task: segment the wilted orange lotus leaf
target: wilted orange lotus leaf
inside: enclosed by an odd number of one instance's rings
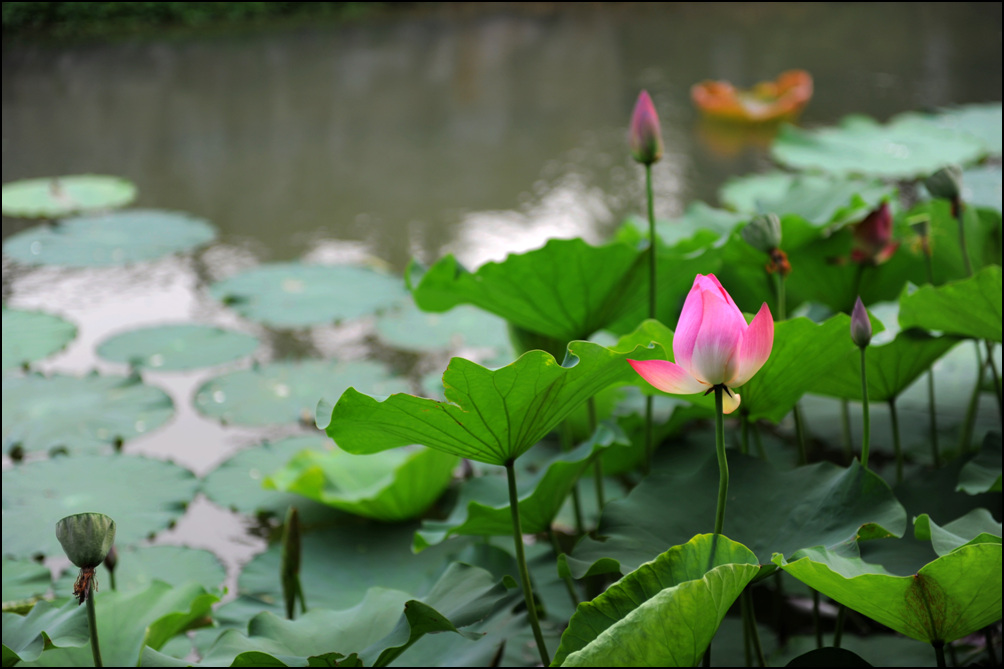
[[[813,92],[813,81],[811,75],[803,70],[791,70],[783,73],[774,81],[757,83],[751,90],[737,90],[731,83],[723,81],[703,81],[691,87],[691,96],[697,107],[705,114],[716,119],[734,122],[757,123],[792,119],[798,115],[808,102]]]

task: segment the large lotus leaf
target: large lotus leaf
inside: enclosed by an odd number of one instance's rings
[[[958,343],[958,339],[950,336],[933,337],[925,332],[917,330],[906,330],[899,333],[892,342],[878,346],[869,346],[865,353],[869,401],[880,402],[895,399],[941,357]],[[860,350],[854,347],[841,356],[840,364],[833,367],[826,375],[819,377],[810,389],[812,393],[860,401],[862,396],[860,360]]]
[[[712,535],[704,534],[672,548],[628,574],[592,601],[580,604],[571,619],[552,662],[552,666],[697,666],[729,608],[760,569],[756,556],[744,546],[721,536],[714,548]]]
[[[237,311],[246,318],[279,328],[298,328],[344,321],[376,313],[399,304],[407,295],[399,278],[365,267],[342,265],[310,265],[299,263],[274,263],[260,266],[212,285],[210,291],[214,297]]]
[[[175,324],[133,330],[108,338],[98,345],[97,354],[105,359],[147,369],[170,371],[194,369],[222,364],[251,354],[258,346],[257,338],[246,334],[205,325],[189,324]]]
[[[1002,524],[996,521],[987,509],[974,509],[965,515],[948,523],[942,527],[933,521],[928,514],[922,514],[914,520],[914,534],[917,539],[930,540],[935,551],[940,556],[946,555],[961,546],[972,543],[1001,543]]]
[[[212,613],[212,605],[220,599],[194,583],[174,588],[163,582],[154,582],[144,590],[129,592],[101,590],[94,599],[101,653],[104,666],[115,667],[138,666],[144,646],[159,650],[171,638],[188,630],[203,625]],[[71,647],[48,650],[39,658],[39,664],[46,666],[93,666],[91,650],[88,644],[81,647]],[[84,609],[71,600],[67,606]]]
[[[940,127],[962,133],[979,139],[984,144],[984,150],[988,153],[1000,156],[1002,152],[1002,106],[1000,102],[993,102],[984,104],[973,104],[945,110],[936,114],[921,117]]]
[[[25,616],[4,612],[2,616],[3,667],[10,667],[20,662],[31,662],[37,660],[45,649],[89,646],[89,630],[85,607],[79,606],[76,600],[71,600],[58,608],[45,601],[40,601]]]
[[[566,365],[559,365],[551,355],[542,351],[529,351],[510,365],[493,371],[461,358],[452,359],[443,377],[447,403],[399,393],[381,401],[349,387],[327,417],[327,406],[318,405],[318,424],[345,450],[355,453],[369,453],[414,443],[486,463],[500,465],[517,458],[535,444],[584,401],[601,390],[616,383],[631,382],[637,376],[626,362],[627,358],[642,359],[665,358],[663,347],[639,348],[630,351],[608,348],[584,340],[569,343]]]
[[[934,666],[934,655],[930,647],[903,636],[886,634],[871,634],[867,636],[844,633],[840,650],[825,646],[821,651],[847,650],[859,658],[865,658],[870,664],[853,664],[855,658],[832,656],[828,662],[820,658],[820,662],[815,664],[804,664],[800,666],[833,667],[872,666],[879,667],[904,667],[912,669],[917,667]],[[789,663],[800,657],[818,652],[816,635],[801,635],[787,638],[784,646],[766,657],[768,665],[774,667],[797,666]],[[762,645],[767,646],[772,635],[761,631]],[[716,644],[716,651],[720,646]]]
[[[159,427],[172,416],[174,409],[170,397],[158,388],[146,385],[136,376],[107,376],[93,374],[83,377],[29,375],[24,377],[5,377],[2,382],[2,431],[5,451],[17,445],[27,451],[38,451],[63,446],[72,452],[95,450],[139,436]]]
[[[53,531],[57,521],[68,515],[84,512],[104,513],[117,521],[116,542],[120,547],[135,544],[175,522],[195,493],[199,482],[191,472],[172,463],[127,455],[110,456],[65,456],[43,461],[27,462],[2,472],[2,542],[4,555],[19,557],[40,553],[47,556],[62,556],[62,551]]]
[[[844,119],[838,127],[813,130],[803,130],[790,125],[782,127],[772,147],[772,155],[778,162],[797,170],[817,170],[833,174],[871,176],[889,179],[909,179],[927,175],[949,163],[966,164],[975,161],[986,153],[983,142],[975,138],[938,127],[925,119],[905,115],[883,125],[867,117],[852,116]]]
[[[217,590],[223,586],[226,574],[220,561],[211,551],[182,546],[156,545],[117,549],[117,563],[115,571],[116,591],[138,591],[147,589],[155,581],[162,581],[173,586],[179,586],[193,581],[208,591]],[[69,567],[52,587],[58,599],[71,596],[78,570]],[[103,593],[106,588],[110,591],[111,579],[106,567],[103,563],[95,571]]]
[[[2,308],[2,371],[4,371],[42,359],[64,348],[76,335],[76,326],[56,316],[42,312],[15,310]]]
[[[828,597],[905,635],[923,642],[950,642],[968,635],[1000,619],[1002,611],[1001,594],[1002,546],[998,543],[978,543],[963,546],[927,564],[912,576],[895,576],[856,557],[849,557],[820,547],[803,550],[787,562],[782,555],[776,553],[772,560],[787,572]]]
[[[730,478],[724,530],[729,536],[749,547],[765,565],[774,551],[789,555],[800,549],[818,545],[835,546],[860,540],[903,535],[907,515],[883,479],[855,463],[845,469],[824,462],[782,472],[759,460],[729,452]],[[629,571],[659,554],[668,546],[677,545],[712,526],[715,515],[719,470],[710,441],[706,448],[709,455],[695,472],[687,463],[688,454],[680,451],[659,459],[652,473],[624,499],[611,502],[605,506],[598,533],[602,540],[583,539],[567,560],[576,578],[591,572]]]
[[[446,256],[422,273],[416,265],[410,266],[406,276],[415,301],[421,309],[428,311],[446,311],[460,304],[471,304],[503,318],[521,328],[565,342],[586,338],[613,322],[636,303],[646,303],[647,267],[645,254],[621,242],[594,247],[579,239],[552,239],[540,249],[521,254],[511,254],[504,261],[487,263],[472,273],[463,268],[452,255]]]
[[[290,505],[297,506],[301,515],[301,519],[306,520],[305,507],[317,506],[299,495],[263,488],[263,482],[271,473],[281,468],[295,456],[305,450],[324,451],[332,447],[332,442],[322,433],[291,437],[275,442],[268,442],[241,450],[222,463],[205,477],[202,488],[207,497],[219,505],[247,514],[269,514],[282,518]]]
[[[668,247],[673,247],[686,240],[691,240],[691,243],[706,245],[718,239],[726,238],[738,224],[748,219],[745,214],[714,208],[700,201],[695,201],[688,205],[682,217],[668,221],[658,220],[656,224],[656,232],[661,242]],[[644,225],[647,232],[647,221]]]
[[[511,352],[511,346],[507,333],[505,320],[472,306],[460,305],[445,313],[432,313],[419,310],[413,302],[408,301],[399,309],[383,314],[377,319],[376,329],[379,336],[393,347],[409,351],[428,352],[461,348],[488,348],[494,351]]]
[[[817,226],[838,226],[863,219],[866,215],[896,193],[893,187],[876,180],[840,179],[815,175],[802,175],[783,172],[772,172],[738,178],[729,181],[720,190],[719,196],[725,204],[748,214],[763,213],[774,213],[782,217],[793,214]],[[788,247],[782,238],[782,248]]]
[[[215,229],[206,221],[178,212],[136,209],[100,215],[75,217],[57,223],[37,226],[8,237],[3,244],[3,253],[24,264],[81,267],[121,265],[147,261],[190,250],[212,241],[216,235]]]
[[[4,556],[0,573],[2,577],[2,600],[5,611],[9,603],[41,596],[46,594],[52,584],[52,575],[49,568],[33,560],[10,560]]]
[[[905,292],[900,299],[899,321],[903,328],[915,327],[982,339],[1002,342],[1002,272],[1000,266],[988,266],[972,277],[936,287],[926,285],[909,294]]]
[[[381,587],[404,591],[413,596],[426,592],[439,576],[448,550],[443,547],[433,547],[416,555],[411,552],[412,536],[417,528],[416,524],[379,525],[375,524],[353,524],[303,534],[300,578],[304,589],[308,608],[328,608],[338,610],[357,605],[370,587]],[[259,599],[255,613],[266,609],[282,615],[282,595],[279,578],[282,547],[276,544],[254,558],[245,566],[238,579],[238,593]],[[219,613],[223,621],[233,620],[243,615],[243,610],[225,614],[222,609]]]
[[[34,218],[55,219],[82,212],[122,207],[130,203],[136,197],[136,186],[130,182],[118,177],[98,175],[74,175],[58,177],[32,179],[9,182],[2,186],[2,215],[18,218]]]
[[[591,463],[594,454],[616,442],[623,442],[623,437],[602,424],[593,439],[566,453],[560,453],[541,465],[533,476],[517,477],[518,505],[523,533],[532,534],[548,531],[579,477]],[[426,520],[415,538],[414,549],[420,550],[443,541],[451,535],[504,536],[512,534],[512,522],[507,483],[504,477],[490,474],[472,479],[463,484],[458,501],[450,517],[444,521]]]
[[[964,465],[959,473],[957,490],[973,495],[990,492],[1002,492],[1002,438],[1000,432],[991,432],[986,435],[981,450],[977,455]]]
[[[958,219],[953,215],[949,201],[942,199],[933,199],[918,204],[906,213],[906,220],[929,220],[929,244],[932,250],[931,265],[934,286],[967,277],[961,251]],[[990,265],[1001,265],[1002,254],[1001,227],[1001,213],[994,210],[968,206],[962,212],[968,254],[973,271],[977,272]],[[904,229],[896,229],[894,237],[903,241],[896,257],[906,248],[922,262],[924,257],[919,254],[919,244],[910,240],[917,237]],[[926,268],[909,279],[916,285],[928,283]]]
[[[313,417],[315,408],[322,397],[332,397],[342,392],[351,384],[380,395],[404,391],[409,387],[405,379],[393,376],[382,364],[366,361],[307,360],[299,362],[277,362],[228,373],[207,381],[195,392],[194,405],[204,415],[215,418],[224,424],[263,425],[308,421]]]
[[[963,174],[962,200],[970,206],[984,207],[992,209],[999,213],[1003,211],[1002,202],[1002,181],[1004,181],[1004,174],[1000,165],[984,165],[965,170]]]
[[[399,522],[420,516],[443,494],[451,482],[453,470],[459,462],[458,457],[420,446],[414,446],[366,455],[354,455],[337,448],[322,451],[306,450],[296,455],[283,467],[272,473],[263,483],[266,488],[297,494],[352,514],[387,522]]]

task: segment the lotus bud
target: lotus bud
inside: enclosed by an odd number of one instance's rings
[[[857,297],[851,316],[851,322],[850,331],[852,340],[859,348],[863,348],[867,347],[872,336],[872,328],[868,314],[860,298],[861,297]]]
[[[760,214],[754,218],[741,229],[741,235],[746,242],[761,252],[769,254],[775,249],[780,247],[782,238],[780,221],[776,213]]]
[[[77,514],[63,518],[56,524],[56,535],[64,551],[74,565],[82,569],[94,569],[104,561],[114,543],[116,526],[114,520],[104,514],[91,512]]]
[[[659,120],[653,103],[647,91],[642,90],[639,95],[632,115],[629,132],[629,141],[632,155],[636,161],[645,165],[650,165],[660,160],[663,154],[663,144]]]
[[[879,265],[889,260],[900,244],[892,239],[893,221],[891,212],[887,202],[883,202],[879,207],[871,212],[853,228],[853,246],[850,258],[857,263],[873,265]]]
[[[949,165],[940,169],[925,179],[924,184],[933,197],[957,202],[961,196],[962,171],[960,167],[956,165]]]

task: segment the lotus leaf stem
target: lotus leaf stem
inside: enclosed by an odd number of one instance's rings
[[[993,341],[986,340],[987,365],[994,381],[994,388],[997,398],[999,417],[1004,416],[1004,409],[1002,409],[1002,388],[1001,379],[997,371],[993,356]]]
[[[798,463],[800,466],[808,464],[805,436],[804,423],[799,404],[797,401],[793,408],[793,415],[795,424],[798,449]]]
[[[980,349],[979,342],[974,341],[975,351],[977,360],[978,370],[976,383],[971,394],[960,436],[959,451],[961,455],[968,452],[971,446],[972,436],[975,425],[976,416],[978,408],[980,392],[984,381],[985,366]]]
[[[744,632],[751,641],[756,658],[759,667],[766,667],[767,664],[759,635],[751,589],[747,586],[742,593],[741,608],[744,620]],[[748,665],[752,663],[747,662]]]
[[[944,641],[936,640],[931,642],[936,654],[937,667],[946,667],[945,655],[944,648]]]
[[[812,590],[812,596],[813,606],[812,611],[813,625],[815,633],[816,643],[816,648],[818,649],[823,647],[824,643],[820,617],[820,593],[816,590]]]
[[[538,648],[539,654],[544,667],[551,665],[544,638],[541,630],[529,576],[525,555],[518,503],[514,465],[514,460],[510,459],[505,464],[507,475],[510,507],[513,529],[514,545],[528,617]]]
[[[601,454],[597,453],[593,459],[594,469],[595,493],[596,491],[598,517],[601,515],[605,502],[602,459]],[[594,395],[587,399],[587,409],[589,430],[591,435],[595,435],[597,427],[597,415]]]
[[[898,416],[898,412],[896,406],[895,397],[888,399],[890,412],[893,440],[894,451],[896,460],[896,481],[897,485],[902,483],[903,475],[903,458],[901,444]]]
[[[934,377],[933,370],[929,370],[927,374],[929,412],[930,435],[932,447],[932,455],[935,468],[940,468],[941,464],[940,453],[938,441],[935,395]]]
[[[580,599],[574,581],[568,573],[562,572],[562,579],[565,584],[568,593],[573,607],[577,607],[580,602]],[[560,558],[563,553],[553,530],[549,528],[547,533],[556,559]]]
[[[833,643],[833,647],[840,648],[842,641],[843,630],[845,623],[847,607],[843,604],[840,604],[835,626]]]

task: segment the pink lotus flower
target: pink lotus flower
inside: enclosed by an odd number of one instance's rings
[[[683,307],[673,341],[674,362],[658,360],[642,361],[628,360],[633,368],[647,381],[659,390],[674,394],[708,393],[717,386],[724,386],[723,401],[724,413],[731,413],[740,405],[740,396],[731,390],[743,385],[763,366],[771,352],[775,325],[766,302],[749,325],[733,300],[713,274],[697,275]]]
[[[661,159],[663,152],[663,145],[659,120],[653,103],[647,91],[643,90],[639,95],[632,116],[629,131],[629,142],[633,157],[638,162],[649,166]]]

